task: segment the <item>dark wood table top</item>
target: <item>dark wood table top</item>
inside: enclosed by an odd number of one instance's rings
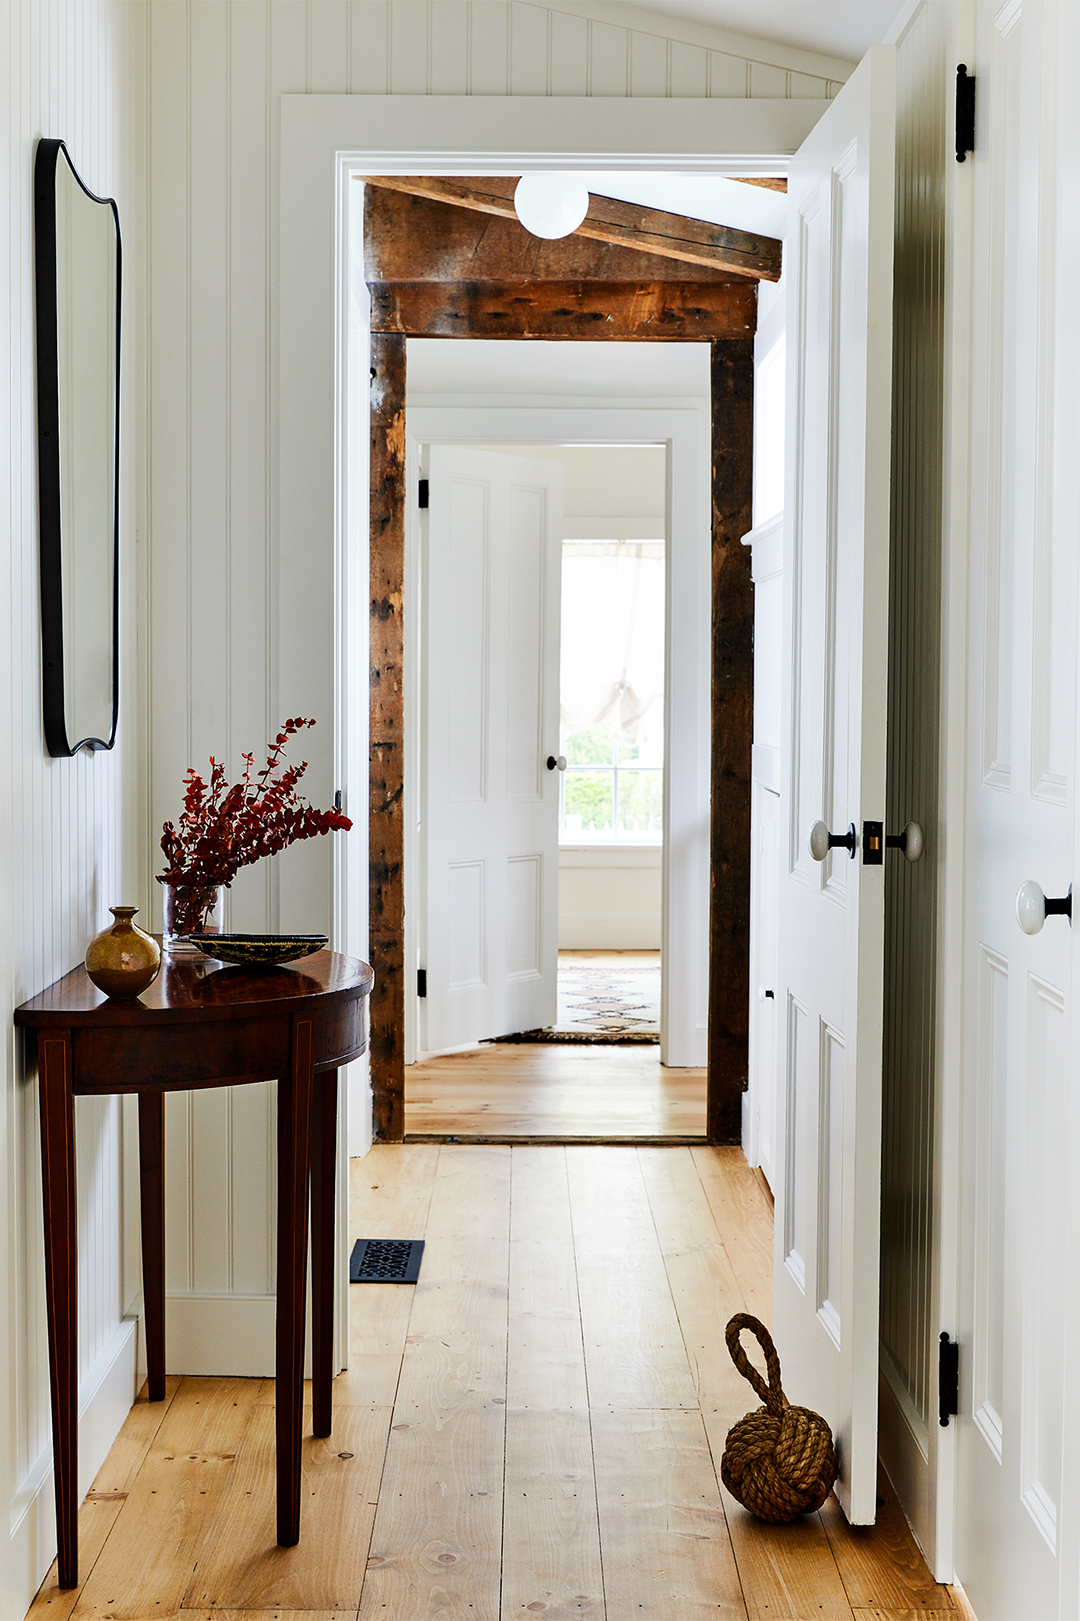
[[[91,983],[82,964],[15,1010],[14,1024],[36,1028],[137,1027],[225,1020],[298,1011],[308,1003],[367,995],[374,981],[373,969],[359,960],[323,949],[292,964],[257,969],[225,964],[196,952],[164,955],[161,972],[153,984],[134,1000],[110,1000]]]

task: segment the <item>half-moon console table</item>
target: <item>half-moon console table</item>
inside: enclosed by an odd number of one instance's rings
[[[278,1080],[278,1255],[276,1353],[277,1524],[279,1544],[290,1547],[299,1540],[304,1332],[309,1172],[312,1211],[313,1430],[318,1437],[331,1434],[331,1410],[337,1067],[361,1054],[366,1044],[365,1002],[375,977],[367,964],[324,950],[288,966],[254,970],[221,964],[195,953],[165,956],[159,979],[135,1001],[109,1001],[94,987],[81,966],[15,1011],[15,1023],[37,1031],[48,1328],[51,1384],[59,1586],[75,1587],[78,1580],[76,1250],[74,1096],[91,1094],[138,1093],[142,1243],[149,1399],[164,1398],[164,1093],[272,1079]]]

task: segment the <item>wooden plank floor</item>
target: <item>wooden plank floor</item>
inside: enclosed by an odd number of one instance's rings
[[[662,1067],[657,1046],[515,1045],[492,1043],[460,1054],[430,1059],[405,1068],[405,1134],[438,1134],[458,1137],[607,1138],[704,1137],[706,1129],[706,1070]]]
[[[507,1621],[534,1616],[634,1621],[962,1621],[949,1589],[934,1584],[887,1487],[875,1529],[852,1531],[834,1502],[791,1527],[766,1527],[745,1514],[717,1483],[726,1428],[756,1401],[727,1358],[722,1330],[735,1309],[768,1316],[771,1210],[762,1185],[736,1148],[426,1145],[381,1146],[351,1164],[353,1234],[428,1240],[418,1286],[356,1285],[351,1293],[351,1369],[336,1382],[333,1437],[305,1440],[301,1544],[284,1550],[274,1544],[272,1381],[170,1378],[164,1404],[137,1403],[79,1514],[81,1589],[60,1593],[51,1570],[29,1617],[142,1621]]]

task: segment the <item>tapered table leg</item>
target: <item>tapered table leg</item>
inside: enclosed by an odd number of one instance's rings
[[[335,1069],[320,1073],[314,1084],[312,1111],[311,1151],[311,1193],[313,1434],[318,1437],[330,1436],[332,1427],[333,1330],[334,1308],[334,1246],[336,1199],[336,1152],[338,1073]]]
[[[40,1031],[38,1045],[46,1291],[53,1437],[54,1481],[58,1546],[58,1585],[64,1589],[78,1586],[77,1497],[77,1463],[76,1208],[74,1126],[70,1032],[66,1030]]]
[[[165,1224],[164,1169],[164,1092],[155,1090],[138,1093],[142,1256],[149,1401],[161,1401],[165,1396],[164,1228]]]
[[[313,1076],[313,1032],[311,1019],[298,1016],[293,1020],[289,1074],[278,1082],[278,1255],[276,1365],[277,1521],[279,1545],[292,1546],[299,1541],[304,1339],[310,1129]]]

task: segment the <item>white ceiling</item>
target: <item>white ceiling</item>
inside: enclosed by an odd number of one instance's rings
[[[643,9],[688,19],[701,25],[710,25],[858,61],[870,46],[883,40],[907,0],[640,0]],[[639,0],[627,0],[632,7]]]
[[[783,238],[786,226],[787,199],[783,193],[748,185],[725,177],[694,174],[621,172],[588,172],[578,177],[584,179],[590,192],[771,238]]]

